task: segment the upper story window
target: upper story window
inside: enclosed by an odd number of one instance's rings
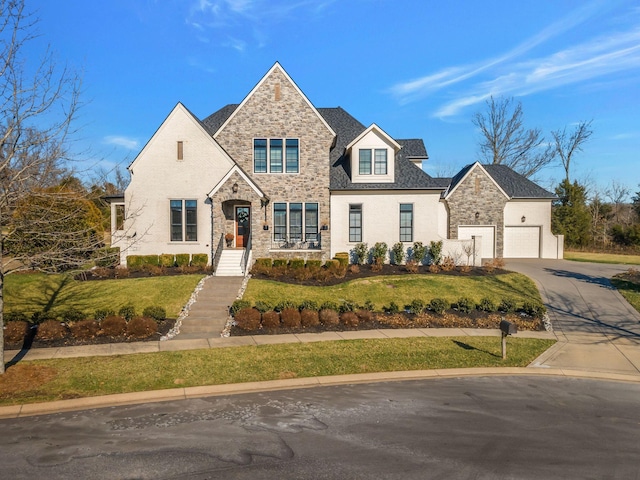
[[[254,173],[299,173],[299,143],[298,139],[254,139]]]
[[[372,175],[372,156],[373,158],[373,173],[376,175],[387,175],[388,171],[387,166],[387,149],[359,149],[359,167],[358,171],[360,175]]]

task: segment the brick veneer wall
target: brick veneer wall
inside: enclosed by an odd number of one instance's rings
[[[470,173],[447,200],[449,212],[449,238],[458,239],[458,225],[496,225],[496,256],[503,257],[504,208],[508,200],[482,169],[475,167]],[[479,218],[475,217],[475,212],[479,212]]]
[[[259,216],[257,207],[252,202],[252,236],[253,258],[264,257],[278,258],[278,253],[269,252],[273,225],[272,218],[273,202],[317,202],[319,206],[319,226],[330,223],[329,175],[330,163],[329,157],[333,136],[319,116],[309,105],[279,68],[275,68],[259,85],[243,106],[238,108],[228,124],[214,136],[219,143],[269,197],[270,202],[266,207],[266,219],[270,230],[262,230],[262,224],[265,220],[265,209],[261,209]],[[299,174],[253,174],[253,138],[299,138]],[[322,259],[328,258],[330,253],[330,234],[325,230],[322,239]]]

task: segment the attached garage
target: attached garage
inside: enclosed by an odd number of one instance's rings
[[[541,230],[539,226],[505,226],[504,237],[504,258],[539,258],[541,250]]]
[[[495,226],[479,226],[458,226],[458,239],[470,239],[475,236],[482,236],[481,247],[481,258],[495,258]]]

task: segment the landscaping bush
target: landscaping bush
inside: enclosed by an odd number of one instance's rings
[[[274,308],[275,311],[281,312],[286,309],[298,309],[298,307],[293,301],[289,300],[285,300],[278,302]]]
[[[393,263],[396,265],[400,265],[404,262],[405,256],[404,247],[403,243],[399,242],[398,242],[393,245],[392,249],[393,257]]]
[[[361,242],[361,243],[356,244],[354,248],[352,249],[353,255],[357,264],[361,265],[365,263],[367,259],[369,250],[368,245],[369,244]]]
[[[164,267],[172,267],[175,265],[175,261],[174,256],[173,254],[161,254],[159,257],[159,266]]]
[[[109,308],[105,308],[103,309],[97,309],[94,313],[94,319],[99,322],[110,316],[111,316],[115,315],[115,311],[113,309]]]
[[[280,314],[272,310],[262,313],[262,327],[266,329],[275,329],[280,327]]]
[[[430,273],[437,273],[440,271],[440,267],[439,265],[435,263],[431,263],[429,266],[429,269]]]
[[[126,333],[127,329],[127,322],[125,318],[121,316],[109,315],[100,322],[101,334],[105,336],[116,337],[122,336]]]
[[[322,265],[322,260],[311,259],[306,261],[306,266],[307,268],[313,271],[319,269]]]
[[[193,254],[191,260],[191,265],[195,267],[204,268],[208,265],[208,254],[204,253],[200,254]]]
[[[363,322],[367,322],[372,320],[373,316],[372,312],[370,310],[364,309],[359,309],[355,311],[355,312],[359,320]]]
[[[477,307],[479,311],[490,312],[496,312],[498,308],[494,301],[487,297],[483,297],[480,301]]]
[[[425,303],[423,300],[419,299],[414,299],[409,306],[409,309],[410,313],[417,314],[423,313],[426,307]]]
[[[363,307],[363,309],[372,312],[375,310],[375,306],[371,300],[367,299],[364,304]]]
[[[155,305],[157,306],[152,306],[146,307],[143,311],[143,316],[152,318],[158,322],[162,321],[166,319],[166,311],[163,307]]]
[[[271,258],[267,258],[261,257],[262,258],[257,258],[255,261],[254,266],[258,266],[270,268],[273,266],[273,261]]]
[[[301,318],[299,310],[296,308],[286,308],[281,311],[280,315],[281,319],[281,323],[288,328],[299,328],[301,325]]]
[[[120,250],[118,246],[113,248],[106,248],[98,250],[94,257],[95,259],[94,263],[97,267],[101,267],[108,268],[117,266],[120,262]]]
[[[128,321],[129,321],[135,317],[136,315],[135,307],[131,304],[127,304],[119,309],[118,314],[123,317]]]
[[[302,327],[314,327],[320,324],[318,311],[314,309],[305,309],[307,308],[301,310],[300,315],[300,319]]]
[[[353,312],[358,309],[358,305],[354,302],[350,300],[344,300],[340,303],[338,311],[340,313],[350,312]]]
[[[85,313],[76,308],[72,307],[68,307],[62,312],[61,317],[63,321],[68,322],[75,322],[86,319]]]
[[[87,319],[78,321],[69,325],[69,329],[73,337],[80,340],[87,340],[96,337],[100,329],[99,323],[94,320]]]
[[[127,267],[131,269],[139,269],[145,266],[159,266],[159,259],[158,255],[131,255],[127,257]]]
[[[334,326],[339,324],[339,316],[336,310],[330,309],[321,309],[319,313],[319,319],[321,323],[326,326]]]
[[[467,297],[462,297],[457,300],[455,307],[459,312],[465,313],[469,313],[473,310],[475,309],[475,305],[473,301]]]
[[[299,305],[300,310],[309,310],[318,311],[318,303],[315,301],[309,300],[305,300]]]
[[[131,319],[127,324],[126,332],[129,337],[135,339],[143,339],[151,337],[153,334],[157,333],[157,324],[155,320],[149,317],[139,316]]]
[[[437,314],[442,315],[445,311],[451,307],[450,303],[446,300],[441,298],[432,298],[428,305],[428,309],[432,311]]]
[[[428,250],[428,254],[430,258],[430,262],[433,264],[438,265],[441,263],[441,257],[443,245],[443,241],[431,241]]]
[[[527,302],[529,301],[523,303],[522,311],[528,315],[535,318],[542,318],[546,312],[546,307],[542,303],[534,302]]]
[[[176,254],[175,257],[175,262],[176,266],[181,267],[185,267],[189,266],[190,260],[190,254]]]
[[[251,331],[258,330],[260,326],[261,318],[261,314],[256,309],[252,308],[245,307],[237,311],[234,317],[235,322],[237,327],[243,330],[247,331]]]
[[[343,264],[338,260],[331,260],[326,263],[329,274],[337,278],[345,278],[347,270],[347,265]]]
[[[391,301],[388,307],[384,307],[383,309],[386,313],[391,314],[396,314],[400,312],[400,307],[395,303],[397,302]]]
[[[348,311],[343,313],[340,315],[340,322],[347,327],[349,327],[353,328],[358,326],[359,324],[359,319],[356,313],[352,311]]]
[[[143,265],[143,266],[135,270],[145,272],[152,276],[159,276],[163,274],[164,272],[163,267],[157,266],[159,265]]]
[[[408,272],[413,274],[418,273],[418,269],[419,265],[418,264],[415,260],[411,259],[412,260],[407,260],[406,263],[405,267],[407,271]]]
[[[347,267],[349,263],[349,254],[346,252],[338,252],[334,257],[342,266]]]
[[[245,308],[249,308],[251,307],[251,303],[247,300],[237,299],[232,304],[230,308],[230,312],[232,316],[235,316],[238,311]]]
[[[331,271],[332,269],[334,270],[339,268],[340,266],[340,262],[336,259],[330,259],[332,260],[327,260],[324,265],[327,270]]]
[[[357,274],[356,275],[360,273],[360,266],[356,264],[352,264],[348,266],[348,271],[353,274]]]
[[[288,260],[286,259],[274,259],[273,262],[273,267],[286,267],[288,263]]]
[[[420,242],[414,242],[412,249],[411,256],[412,260],[414,260],[419,266],[423,262],[424,258],[427,253],[427,248]]]
[[[516,303],[513,299],[507,298],[503,298],[505,299],[502,299],[498,308],[499,311],[505,313],[511,313],[515,312],[516,308]]]
[[[440,264],[440,266],[443,271],[448,271],[446,272],[453,271],[455,268],[455,262],[453,258],[449,256],[445,256],[442,260]]]
[[[10,344],[15,344],[22,343],[25,339],[29,331],[30,323],[25,320],[12,320],[5,325],[4,332],[4,339],[5,343]]]
[[[305,263],[304,259],[300,258],[294,258],[289,261],[289,267],[292,269],[300,269],[304,268]]]
[[[320,306],[320,310],[331,310],[337,313],[339,309],[339,307],[337,303],[330,301],[324,301]]]
[[[35,338],[37,340],[48,341],[64,339],[68,336],[68,331],[66,327],[61,322],[52,319],[48,319],[39,324],[38,327]]]
[[[262,301],[256,301],[254,306],[260,313],[264,313],[273,310],[273,305],[269,304],[268,302]]]
[[[388,248],[386,242],[377,242],[372,249],[372,256],[374,264],[378,265],[382,265],[386,259],[387,253]]]

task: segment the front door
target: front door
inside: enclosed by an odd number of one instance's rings
[[[244,248],[247,244],[249,238],[250,230],[250,206],[235,206],[236,226],[236,248]]]

